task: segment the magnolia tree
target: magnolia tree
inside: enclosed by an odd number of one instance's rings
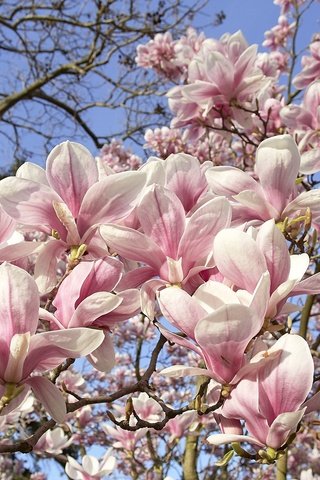
[[[0,265],[0,356],[1,473],[7,478],[24,479],[68,478],[78,480],[96,480],[103,477],[153,480],[264,479],[320,479],[319,442],[320,373],[319,368],[320,325],[319,314],[320,272],[319,266],[320,194],[317,188],[320,169],[320,38],[314,35],[299,64],[296,44],[300,22],[307,9],[320,6],[311,0],[276,0],[281,10],[278,24],[265,33],[266,53],[258,53],[257,45],[249,45],[240,31],[213,40],[190,28],[183,37],[174,40],[168,31],[137,48],[136,64],[167,81],[172,123],[145,132],[145,147],[155,154],[145,163],[116,140],[105,146],[96,159],[83,145],[70,141],[57,145],[48,156],[45,168],[27,162],[13,176],[0,181],[1,228]]]

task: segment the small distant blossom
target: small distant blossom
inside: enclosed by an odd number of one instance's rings
[[[290,24],[287,17],[285,15],[281,15],[278,20],[278,24],[271,29],[265,32],[266,39],[263,43],[263,46],[271,49],[272,50],[276,50],[280,47],[284,48],[287,44],[288,38],[292,36],[295,26],[294,22]]]
[[[137,46],[137,54],[136,61],[137,65],[146,68],[151,68],[160,75],[164,76],[173,81],[184,80],[187,73],[187,68],[189,63],[200,49],[205,37],[203,33],[197,34],[195,29],[188,27],[186,35],[174,41],[170,33],[156,34],[154,38],[145,44]]]
[[[276,5],[281,6],[281,14],[285,14],[289,12],[291,8],[295,8],[302,5],[307,1],[305,0],[275,0],[272,2]]]
[[[303,56],[301,61],[302,67],[302,71],[295,76],[293,80],[294,86],[298,89],[303,89],[315,80],[320,79],[320,38],[316,37],[309,47],[310,52],[310,56]]]
[[[132,152],[130,149],[125,147],[121,141],[114,139],[112,139],[110,143],[103,146],[101,150],[98,158],[101,163],[106,165],[111,168],[115,172],[119,172],[131,170],[137,170],[141,166],[142,162],[141,158],[134,154]]]
[[[138,66],[146,68],[153,68],[156,72],[169,78],[175,79],[181,75],[181,70],[173,61],[175,58],[175,50],[174,48],[175,44],[170,33],[168,32],[162,34],[160,33],[155,35],[154,39],[150,40],[147,44],[137,46],[137,53],[136,62]]]
[[[62,450],[68,447],[73,441],[72,437],[67,436],[62,428],[59,427],[52,430],[48,430],[40,439],[35,446],[35,450],[41,453],[46,453],[57,454],[62,453]]]
[[[114,469],[116,465],[116,458],[111,455],[112,449],[109,449],[99,462],[97,458],[89,455],[84,455],[81,466],[76,460],[75,461],[72,457],[68,456],[68,461],[65,467],[65,470],[68,476],[73,480],[98,480],[105,476],[110,474]]]

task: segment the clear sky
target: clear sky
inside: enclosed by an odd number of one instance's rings
[[[280,8],[273,4],[273,0],[209,0],[203,12],[199,15],[195,25],[199,30],[204,31],[207,37],[219,38],[225,32],[233,33],[238,30],[241,29],[249,44],[258,43],[260,46],[259,50],[262,51],[261,45],[264,39],[264,32],[269,29],[277,23],[277,19],[280,13]],[[320,6],[316,2],[312,9],[306,14],[302,23],[302,27],[298,39],[298,44],[301,49],[305,48],[308,44],[313,33],[320,31]],[[108,133],[114,125],[121,121],[122,112],[108,111],[104,109],[99,111],[91,119],[92,127],[99,129],[100,134]],[[213,26],[215,14],[223,9],[227,17],[221,26]],[[98,153],[88,139],[83,142],[95,155]],[[0,166],[10,165],[10,158],[0,158]],[[187,3],[193,4],[193,0],[187,0]],[[30,135],[30,145],[34,141]],[[33,160],[39,162],[39,158]],[[44,164],[44,158],[42,164]]]

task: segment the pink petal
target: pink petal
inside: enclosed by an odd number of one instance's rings
[[[283,235],[276,226],[273,219],[264,223],[259,230],[256,241],[259,248],[264,255],[271,280],[271,293],[282,283],[288,279],[290,268],[290,257],[287,245]]]
[[[287,440],[291,433],[295,433],[296,429],[304,414],[305,409],[294,412],[288,412],[278,415],[272,424],[267,437],[266,444],[270,447],[276,450],[286,443]]]
[[[267,418],[269,425],[281,413],[296,411],[304,401],[311,389],[313,381],[314,365],[308,344],[303,338],[297,335],[284,334],[269,351],[281,350],[281,354],[275,358],[265,363],[264,367],[259,369],[259,386],[260,408],[261,413]],[[299,382],[295,381],[298,377]]]
[[[194,331],[196,326],[200,319],[206,315],[206,311],[202,308],[196,300],[180,288],[170,287],[160,291],[158,297],[159,305],[162,313],[168,321],[182,332],[186,333],[187,336],[194,339]]]
[[[261,277],[266,270],[267,272],[267,267],[264,256],[253,239],[248,234],[236,229],[225,229],[218,233],[214,241],[213,253],[216,264],[220,272],[233,283],[238,287],[253,292]]]
[[[104,339],[100,346],[87,356],[88,361],[98,370],[104,372],[109,373],[116,364],[114,347],[113,346],[112,338],[109,332],[104,331]]]
[[[177,255],[179,242],[185,227],[185,212],[183,207],[176,195],[163,187],[159,185],[154,185],[148,188],[141,201],[137,209],[137,214],[144,234],[160,247],[164,254],[169,257],[176,259]]]
[[[261,192],[261,187],[259,185],[250,175],[235,167],[223,166],[216,166],[218,167],[213,167],[207,170],[205,174],[207,178],[209,186],[215,194],[230,196],[235,195],[245,190],[255,191],[257,193]]]
[[[31,340],[29,353],[24,365],[24,377],[28,376],[35,370],[42,372],[56,367],[67,358],[76,358],[87,355],[97,348],[105,338],[103,332],[95,329],[83,328],[72,328],[72,329],[47,332],[42,333],[32,336]]]
[[[23,163],[18,169],[16,173],[16,177],[26,179],[43,184],[49,186],[49,184],[47,178],[46,172],[43,168],[38,165],[28,162]]]
[[[295,181],[299,170],[300,162],[300,155],[297,147],[293,139],[290,135],[281,135],[265,139],[257,148],[255,169],[268,200],[278,211],[282,211],[286,205],[295,187]]]
[[[238,297],[236,293],[227,286],[222,283],[210,280],[209,280],[198,288],[194,294],[192,298],[197,300],[197,303],[208,313],[212,312],[228,303],[229,304],[239,304],[240,302]]]
[[[241,368],[244,360],[244,353],[247,346],[251,339],[259,332],[262,325],[258,323],[248,307],[241,305],[234,305],[232,304],[221,307],[198,322],[195,328],[195,338],[201,349],[205,358],[207,368],[220,378],[227,383],[232,380],[237,371]]]
[[[65,236],[65,230],[59,221],[55,213],[52,205],[54,201],[61,202],[61,198],[48,186],[27,179],[12,177],[8,177],[1,181],[0,196],[1,205],[6,212],[9,215],[21,224],[35,226],[35,228],[46,233],[51,234],[52,229],[56,230],[62,238]]]
[[[73,314],[72,318],[68,317],[63,319],[62,318],[58,319],[69,328],[91,326],[96,319],[112,311],[121,304],[122,300],[121,296],[106,292],[95,292],[83,300],[78,306]]]
[[[166,261],[166,258],[163,252],[155,242],[140,232],[126,227],[114,225],[104,225],[100,227],[100,232],[102,237],[106,242],[115,252],[128,259],[143,262],[150,266],[158,272],[160,268]]]
[[[200,167],[198,158],[182,153],[173,154],[168,157],[165,162],[166,175],[167,179],[166,185],[169,190],[175,193],[183,205],[186,212],[192,209],[199,197],[208,187],[206,179],[203,172]]]
[[[64,201],[70,210],[75,219],[78,215],[83,198],[90,186],[98,181],[98,173],[96,163],[94,158],[88,150],[83,146],[77,143],[67,141],[58,145],[52,150],[47,159],[46,169],[48,180],[51,186],[60,196]]]
[[[146,176],[141,170],[140,172],[123,172],[107,177],[91,186],[84,197],[79,213],[78,220],[78,226],[79,232],[83,235],[89,227],[96,224],[113,223],[129,215],[135,206],[137,198],[145,184]]]
[[[39,291],[43,294],[50,292],[55,286],[57,282],[57,265],[58,259],[61,255],[66,249],[66,245],[62,241],[56,240],[50,240],[43,245],[41,250],[38,256],[36,261],[34,275],[34,279],[38,287]]]
[[[26,271],[7,263],[3,263],[0,267],[0,337],[9,345],[12,337],[16,334],[23,334],[27,332],[35,333],[38,325],[38,314],[40,303],[39,295],[37,287],[33,279]]]
[[[63,397],[60,391],[48,378],[44,377],[35,376],[28,379],[27,382],[30,386],[36,397],[56,422],[61,423],[65,422],[66,416],[66,405]]]
[[[179,245],[178,257],[182,257],[183,261],[183,267],[186,274],[194,265],[204,262],[212,248],[212,242],[215,235],[221,230],[230,225],[232,211],[229,202],[223,197],[219,197],[211,200],[199,208],[195,212],[188,221],[186,228]]]
[[[250,436],[231,434],[212,434],[214,435],[210,435],[207,439],[208,442],[213,445],[218,446],[228,443],[237,442],[246,442],[263,447],[264,447],[264,444],[260,442],[255,438]]]

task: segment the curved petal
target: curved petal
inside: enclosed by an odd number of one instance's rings
[[[259,248],[264,255],[269,273],[270,273],[271,285],[271,293],[282,283],[288,279],[290,268],[290,257],[285,239],[283,235],[276,226],[273,218],[262,225],[259,230],[256,241]]]
[[[49,184],[47,178],[46,172],[43,168],[38,165],[28,162],[23,163],[18,169],[16,173],[16,177],[26,179],[43,184],[49,186]]]
[[[76,358],[87,355],[100,345],[104,338],[103,332],[95,329],[85,328],[71,328],[73,329],[55,331],[40,333],[31,337],[29,353],[24,364],[24,377],[28,377],[34,370],[42,372],[56,367],[67,358]]]
[[[14,177],[8,177],[0,181],[0,197],[1,205],[7,214],[23,225],[30,225],[35,226],[38,230],[51,234],[51,230],[54,229],[58,232],[62,238],[65,236],[65,231],[58,219],[53,208],[53,201],[62,202],[61,198],[49,187],[40,183],[26,179]]]
[[[275,450],[279,449],[283,445],[284,445],[291,433],[295,432],[299,423],[304,415],[305,409],[294,412],[288,412],[278,415],[274,421],[271,426],[266,440],[266,444],[270,447],[275,449]]]
[[[159,292],[158,297],[159,304],[162,314],[166,317],[168,321],[182,332],[186,333],[189,337],[194,339],[194,330],[197,324],[206,314],[206,312],[194,298],[180,288],[172,287],[163,289]]]
[[[206,362],[207,368],[222,379],[224,383],[230,382],[234,376],[244,363],[244,353],[247,346],[251,339],[259,332],[263,321],[259,324],[249,308],[243,305],[236,305],[232,304],[221,307],[198,322],[195,328],[195,338],[203,353]]]
[[[38,325],[38,313],[40,305],[39,293],[36,285],[32,277],[24,270],[7,263],[3,263],[0,267],[0,337],[9,345],[12,337],[16,334],[23,334],[27,332],[34,334]]]
[[[50,153],[47,159],[46,168],[48,181],[52,188],[58,193],[70,210],[74,218],[78,217],[79,210],[83,199],[87,191],[94,183],[98,181],[98,173],[96,163],[94,158],[91,154],[85,147],[78,143],[67,141],[56,146]]]
[[[78,227],[81,237],[90,226],[99,224],[112,223],[124,218],[131,213],[136,204],[137,198],[145,184],[146,178],[146,174],[141,171],[136,172],[123,172],[112,175],[96,183],[90,187],[84,197],[78,216]]]
[[[212,434],[214,435],[210,435],[207,439],[208,442],[213,445],[218,446],[228,443],[237,442],[247,442],[254,445],[258,445],[259,446],[264,447],[264,444],[260,442],[255,438],[250,436],[231,434]]]
[[[115,365],[116,364],[115,353],[113,345],[112,338],[109,332],[104,331],[104,339],[100,345],[92,353],[87,356],[88,361],[90,362],[92,366],[98,370],[106,373],[110,372]]]
[[[220,272],[233,283],[238,287],[246,290],[252,293],[256,287],[263,273],[267,271],[267,266],[264,256],[253,239],[248,234],[236,229],[225,229],[218,233],[214,241],[213,253],[216,264]]]
[[[297,335],[284,334],[269,351],[281,350],[281,354],[269,361],[259,370],[259,398],[260,410],[267,420],[270,425],[279,414],[287,412],[293,412],[297,410],[305,400],[312,387],[314,368],[313,362],[309,347],[306,341],[301,337]],[[295,381],[298,377],[299,381]]]
[[[63,397],[60,391],[48,378],[44,377],[35,376],[28,379],[26,383],[31,387],[33,392],[36,397],[45,408],[52,417],[57,423],[63,423],[66,418],[66,405]]]
[[[59,318],[60,321],[68,328],[91,326],[96,319],[111,312],[122,303],[122,297],[108,292],[96,292],[87,297],[79,304],[71,318],[68,317],[63,319]]]
[[[159,185],[154,184],[153,186],[148,188],[137,208],[137,214],[144,233],[148,237],[159,246],[165,255],[175,259],[177,256],[179,243],[184,231],[185,225],[185,211],[180,201],[174,193]]]
[[[206,259],[212,248],[212,242],[215,235],[221,230],[229,226],[230,224],[232,212],[230,203],[223,197],[219,197],[211,200],[200,207],[195,212],[189,219],[184,233],[179,244],[178,257],[182,257],[184,270],[187,274],[188,270]]]
[[[50,240],[43,245],[37,258],[35,266],[34,275],[34,279],[36,283],[41,294],[49,293],[55,286],[57,282],[57,265],[58,259],[62,253],[66,250],[66,245],[62,241],[56,240]]]
[[[157,271],[159,271],[161,267],[166,261],[166,256],[155,242],[140,232],[127,227],[116,225],[104,225],[100,227],[100,232],[102,237],[106,242],[115,252],[128,259],[143,262],[152,267]]]
[[[267,139],[261,142],[257,150],[256,157],[255,169],[268,200],[278,211],[282,211],[288,202],[295,187],[295,181],[299,170],[300,162],[300,155],[297,147],[293,139],[290,135],[279,135]]]
[[[209,169],[205,173],[209,186],[214,193],[218,195],[233,196],[245,190],[249,190],[258,193],[262,190],[259,184],[250,175],[235,167],[223,166],[217,166]]]

